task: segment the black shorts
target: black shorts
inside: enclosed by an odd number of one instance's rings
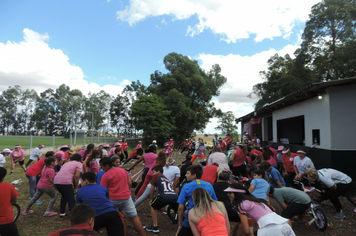
[[[152,201],[150,205],[151,205],[152,208],[156,210],[160,210],[161,208],[167,206],[165,205],[178,204],[177,201],[178,200],[166,201],[161,198],[157,197],[155,197]]]
[[[19,236],[19,235],[15,222],[12,222],[12,223],[1,225],[0,226],[0,235],[5,236]]]
[[[21,160],[23,161],[14,161],[15,164],[18,163],[21,165],[24,165],[25,160]]]
[[[282,211],[281,216],[288,219],[292,219],[294,216],[303,215],[310,206],[311,203],[305,204],[291,203],[291,205],[290,203],[286,209]]]

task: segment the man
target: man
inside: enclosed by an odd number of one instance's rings
[[[193,165],[187,168],[186,178],[189,183],[183,186],[177,202],[179,203],[178,212],[178,225],[177,236],[194,236],[190,228],[188,218],[188,214],[190,209],[194,208],[194,203],[191,197],[193,191],[197,188],[203,188],[208,191],[213,200],[217,200],[214,190],[211,184],[207,182],[200,180],[203,172],[202,168],[198,165]],[[185,205],[187,202],[189,203],[184,220],[183,219]]]
[[[280,188],[276,188],[270,187],[269,195],[270,197],[274,197],[276,201],[280,204],[283,210],[281,214],[282,217],[286,218],[291,220],[294,216],[298,216],[296,218],[297,221],[301,222],[305,214],[306,210],[310,207],[311,201],[311,200],[308,194],[303,191],[296,189],[288,187]]]
[[[133,225],[140,236],[145,236],[146,234],[144,230],[141,222],[137,214],[137,212],[131,197],[131,193],[130,188],[132,184],[129,176],[126,170],[121,168],[117,168],[113,167],[113,164],[110,158],[103,158],[101,165],[102,169],[106,172],[102,177],[101,181],[101,185],[107,188],[109,192],[110,201],[114,204],[115,208],[119,209],[119,211],[123,211],[127,216]]]
[[[40,144],[40,145],[33,149],[33,150],[30,155],[29,160],[26,164],[26,169],[32,161],[37,161],[42,158],[41,157],[43,153],[43,151],[44,145]]]
[[[216,146],[219,141],[220,138],[216,132],[214,136],[212,143],[213,141],[213,146]]]
[[[187,138],[184,143],[183,150],[178,154],[180,155],[186,150],[188,150],[188,154],[190,149],[191,143]]]
[[[117,236],[126,234],[125,230],[125,226],[121,215],[118,213],[113,204],[109,199],[109,193],[107,189],[103,186],[95,184],[96,175],[92,172],[87,172],[81,175],[81,188],[77,192],[76,204],[83,203],[89,205],[95,211],[94,230],[97,231],[105,226],[108,236]]]
[[[14,221],[14,216],[12,206],[12,204],[15,204],[17,200],[17,197],[19,193],[15,190],[14,186],[9,183],[3,183],[5,177],[7,173],[6,169],[2,167],[0,167],[0,220],[0,235],[5,236],[19,236],[19,234],[16,225]]]
[[[59,230],[49,235],[50,236],[61,236],[72,235],[79,236],[83,235],[87,236],[99,236],[99,234],[93,230],[94,225],[95,211],[89,206],[85,204],[76,204],[71,211],[70,216],[70,228],[64,229]]]

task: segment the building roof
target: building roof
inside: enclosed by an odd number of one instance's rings
[[[261,108],[243,116],[236,119],[236,123],[237,122],[245,120],[249,120],[253,117],[260,118],[270,114],[274,111],[306,100],[314,97],[320,95],[325,94],[328,87],[335,86],[343,86],[352,84],[356,84],[356,77],[351,77],[353,78],[349,78],[324,82],[313,83],[299,90],[281,98],[269,104],[268,104]]]

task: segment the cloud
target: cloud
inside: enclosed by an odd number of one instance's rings
[[[131,26],[150,17],[167,16],[171,16],[173,20],[183,20],[191,18],[192,16],[197,17],[198,23],[187,26],[186,35],[193,36],[201,33],[205,30],[209,29],[215,34],[219,34],[221,39],[229,43],[234,43],[238,40],[249,38],[251,34],[255,36],[254,41],[259,42],[265,39],[271,39],[275,37],[289,37],[295,24],[299,22],[305,22],[308,18],[312,6],[321,0],[276,0],[270,1],[260,0],[248,1],[226,0],[182,0],[178,1],[164,0],[130,0],[130,5],[117,12],[117,19],[126,22]]]
[[[41,34],[30,29],[25,28],[23,31],[24,37],[23,41],[19,42],[13,42],[9,41],[5,43],[0,43],[0,91],[6,90],[9,86],[20,85],[22,89],[34,89],[39,93],[49,88],[55,89],[64,83],[72,89],[79,89],[86,95],[90,92],[95,93],[104,90],[110,94],[115,96],[122,91],[123,87],[118,81],[116,85],[109,84],[101,87],[98,83],[89,82],[85,80],[85,74],[79,66],[70,63],[70,59],[61,49],[50,48],[47,42],[50,38],[47,33]],[[115,78],[111,76],[106,76],[102,80],[114,80]]]

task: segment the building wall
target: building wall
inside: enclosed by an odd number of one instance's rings
[[[328,88],[327,92],[330,96],[330,110],[331,134],[331,149],[336,150],[356,150],[356,88],[356,84],[347,86],[332,87]]]
[[[287,107],[279,110],[277,110],[272,113],[273,121],[273,142],[277,142],[277,125],[277,121],[282,119],[286,119],[298,116],[304,116],[305,124],[305,145],[309,147],[313,144],[312,135],[312,129],[320,129],[320,146],[317,148],[331,149],[330,120],[329,94],[324,94],[320,100],[316,97],[307,100]]]

